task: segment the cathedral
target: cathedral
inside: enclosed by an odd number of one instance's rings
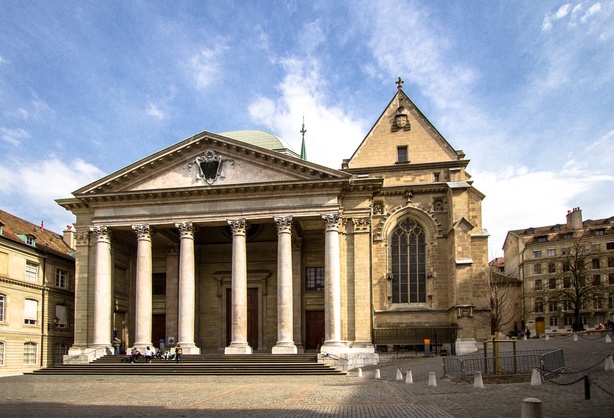
[[[292,354],[314,350],[325,360],[347,369],[378,362],[379,352],[417,344],[433,344],[433,334],[441,346],[459,354],[476,350],[478,342],[490,336],[488,285],[488,234],[482,225],[481,204],[484,195],[473,187],[464,152],[453,148],[406,95],[399,77],[397,91],[357,149],[337,170],[309,162],[293,151],[283,139],[264,131],[202,132],[136,162],[73,192],[73,197],[56,201],[76,216],[75,327],[74,343],[64,361],[86,361],[111,352],[111,339],[117,335],[123,342],[123,348],[151,346],[169,348],[181,343],[184,354],[210,352]]]

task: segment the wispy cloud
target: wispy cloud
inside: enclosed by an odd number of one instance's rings
[[[148,115],[160,120],[166,119],[167,116],[166,113],[155,104],[150,102],[147,107],[146,112]]]
[[[214,82],[215,82],[221,72],[222,67],[219,62],[223,57],[224,53],[227,49],[224,43],[220,41],[214,48],[204,48],[191,57],[189,67],[195,82],[198,89],[205,89]]]
[[[19,146],[23,140],[28,139],[31,137],[30,133],[22,128],[12,129],[2,127],[0,130],[0,138],[4,141],[12,145]]]

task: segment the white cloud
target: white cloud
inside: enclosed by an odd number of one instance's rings
[[[553,18],[557,20],[562,18],[566,16],[569,12],[570,8],[570,4],[566,4],[562,6],[553,14]]]
[[[162,110],[156,105],[150,102],[146,110],[146,112],[148,115],[160,120],[162,120],[166,118],[167,117],[166,113]]]
[[[586,22],[590,17],[600,12],[601,10],[601,4],[599,3],[595,3],[597,4],[592,5],[582,17],[581,20],[582,22]]]
[[[10,129],[2,127],[0,130],[0,139],[12,145],[19,146],[24,139],[29,139],[31,136],[29,132],[25,130],[20,128],[16,129]]]
[[[221,67],[219,61],[223,55],[223,53],[227,48],[222,43],[218,43],[213,49],[205,48],[190,59],[190,68],[198,89],[205,89],[216,80],[221,71]]]
[[[12,182],[2,182],[0,189],[0,200],[7,202],[13,202],[13,206],[19,206],[23,208],[22,213],[12,213],[18,216],[35,223],[41,220],[48,220],[46,227],[56,232],[61,232],[67,224],[74,222],[74,216],[59,206],[54,199],[70,197],[73,191],[105,175],[99,168],[81,159],[76,159],[69,161],[63,161],[52,155],[48,160],[41,161],[33,159],[29,161],[21,161],[16,171],[13,167],[0,165],[0,174],[4,178],[13,178]],[[2,175],[11,172],[10,176]]]
[[[361,120],[351,113],[350,109],[328,105],[326,101],[326,84],[321,78],[317,66],[317,62],[313,59],[306,60],[289,58],[280,62],[287,74],[278,87],[280,94],[277,98],[263,97],[256,98],[249,106],[250,117],[258,123],[263,124],[290,143],[296,152],[300,152],[300,130],[304,114],[307,132],[305,136],[308,160],[332,168],[340,168],[342,159],[349,158],[364,136],[366,121]]]

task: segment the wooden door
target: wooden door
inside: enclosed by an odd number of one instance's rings
[[[166,314],[152,314],[152,342],[154,347],[160,348],[160,340],[165,339],[166,327],[165,321],[166,321]],[[166,345],[169,343],[165,341]]]
[[[535,326],[536,328],[536,338],[537,336],[545,334],[545,321],[544,317],[540,317],[536,318]]]
[[[323,343],[325,335],[325,320],[324,311],[306,311],[306,328],[305,326],[306,332],[305,349],[310,350],[318,349]]]
[[[247,342],[253,350],[257,350],[259,341],[258,336],[259,327],[258,318],[258,288],[248,288],[247,297]],[[232,335],[232,298],[231,289],[229,288],[226,293],[226,346],[230,346]]]

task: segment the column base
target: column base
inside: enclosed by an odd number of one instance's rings
[[[178,344],[182,345],[181,346],[183,355],[197,354],[201,354],[201,352],[200,348],[195,345],[195,343],[191,342],[179,342]],[[174,348],[170,351],[174,353]]]
[[[246,342],[244,343],[231,343],[230,346],[226,347],[224,353],[225,354],[253,354],[253,351],[251,347]]]
[[[320,351],[323,352],[327,350],[329,350],[341,347],[348,347],[348,342],[346,341],[336,341],[330,340],[328,341],[324,341],[323,345],[321,346]]]
[[[297,348],[294,344],[293,342],[278,342],[272,349],[272,354],[296,354],[298,353]]]
[[[152,342],[135,342],[131,347],[127,347],[126,349],[127,353],[132,347],[136,347],[144,356],[145,351],[148,346],[151,348],[149,349],[154,349],[153,344]]]

